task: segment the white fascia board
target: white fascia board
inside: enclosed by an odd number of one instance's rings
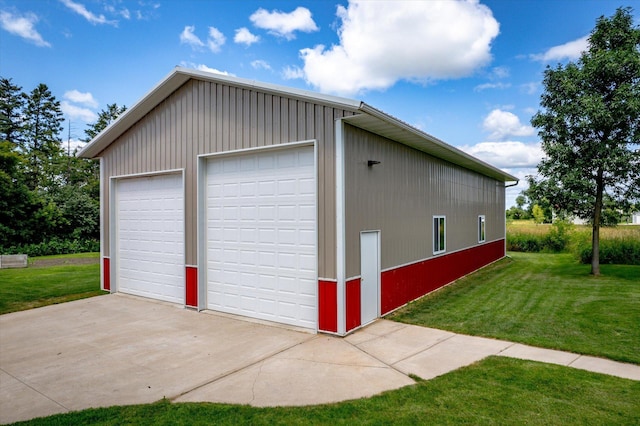
[[[376,129],[381,135],[392,139],[434,156],[504,182],[517,182],[519,179],[461,150],[442,141],[435,137],[415,128],[404,122],[369,105],[362,103],[359,110],[368,116],[377,119]],[[355,126],[371,131],[376,131],[367,128],[367,124],[358,123],[360,116],[345,117],[346,122],[352,121]],[[394,134],[395,138],[390,134]]]
[[[94,158],[111,143],[143,117],[152,109],[188,80],[190,77],[179,72],[178,69],[174,69],[135,104],[121,115],[102,131],[78,153],[78,157],[89,158]]]
[[[322,103],[356,112],[361,105],[360,101],[317,93],[309,91],[271,84],[219,74],[206,72],[180,67],[176,67],[133,106],[101,132],[78,153],[78,157],[89,158],[94,158],[121,135],[161,102],[190,79],[196,79],[217,82],[234,86],[261,90],[269,93],[296,98],[314,103]]]

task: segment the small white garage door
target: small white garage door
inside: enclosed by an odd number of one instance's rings
[[[117,181],[116,194],[116,243],[116,279],[117,291],[177,303],[184,303],[185,294],[184,231],[184,199],[181,173],[163,175],[122,179]]]
[[[210,159],[207,166],[207,308],[214,310],[315,329],[317,325],[316,292],[316,188],[314,146],[299,147]]]

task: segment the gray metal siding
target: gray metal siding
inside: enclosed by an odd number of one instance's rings
[[[493,179],[433,157],[419,151],[350,125],[345,125],[345,190],[346,274],[347,278],[360,275],[360,232],[366,230],[381,230],[381,268],[385,269],[433,257],[433,240],[432,219],[434,215],[446,215],[446,253],[478,245],[478,215],[486,215],[486,243],[505,237],[504,184]],[[376,160],[382,163],[368,167],[367,160]]]
[[[336,278],[335,249],[335,120],[354,113],[329,106],[222,84],[192,79],[167,98],[102,152],[105,181],[103,182],[105,235],[109,235],[109,184],[108,177],[177,169],[185,169],[186,236],[186,264],[197,265],[197,206],[196,201],[197,155],[250,148],[307,140],[317,139],[318,148],[318,275],[324,278]],[[109,254],[109,241],[104,242],[105,255]]]

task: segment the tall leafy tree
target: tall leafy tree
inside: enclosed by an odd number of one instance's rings
[[[592,224],[592,257],[591,274],[600,275],[599,254],[599,233],[602,217],[603,201],[605,197],[623,209],[640,197],[640,152],[638,146],[640,142],[640,29],[634,25],[630,8],[619,8],[611,18],[600,17],[589,37],[588,48],[577,61],[547,69],[544,75],[544,91],[541,97],[541,109],[532,119],[532,125],[538,128],[546,158],[539,163],[538,167],[546,197],[556,209],[564,210],[581,218],[590,220]]]
[[[55,167],[51,166],[58,163],[58,159],[62,154],[60,134],[62,130],[62,124],[64,120],[60,105],[48,88],[45,84],[40,84],[27,96],[27,102],[24,112],[24,140],[22,144],[23,151],[27,154],[29,167],[28,182],[30,189],[47,189],[55,182]]]

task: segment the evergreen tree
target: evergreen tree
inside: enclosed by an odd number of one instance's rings
[[[45,84],[39,84],[27,97],[27,103],[24,112],[24,139],[22,143],[23,152],[27,155],[29,168],[27,183],[30,189],[48,189],[55,184],[55,169],[53,165],[62,154],[60,134],[62,130],[63,117],[59,102],[55,98]]]
[[[25,105],[26,95],[22,92],[22,88],[12,83],[11,79],[8,79],[0,77],[0,141],[7,141],[16,146],[22,145],[23,141],[23,127],[22,116]]]
[[[114,103],[107,105],[106,109],[101,111],[98,115],[98,119],[95,123],[90,125],[85,131],[86,139],[83,141],[88,142],[96,136],[110,124],[117,119],[120,115],[126,111],[127,107],[125,106],[118,106]]]

